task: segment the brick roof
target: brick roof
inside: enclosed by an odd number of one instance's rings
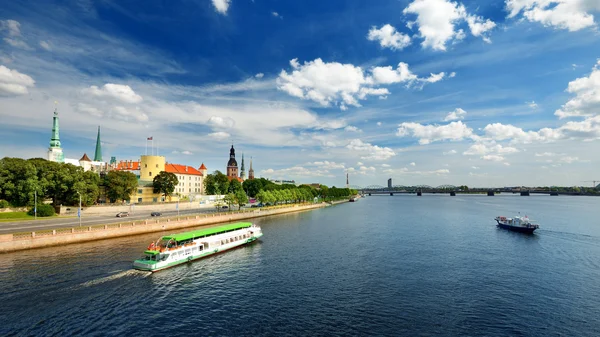
[[[207,170],[206,166],[205,166],[203,162],[199,169],[200,170]]]
[[[140,170],[140,163],[137,161],[132,161],[131,163],[127,161],[121,161],[117,163],[116,170]]]
[[[236,178],[241,184],[244,180],[239,177],[236,177]],[[228,176],[228,179],[231,180],[234,178]]]
[[[78,161],[86,161],[91,162],[91,161],[85,152],[84,154],[80,160]]]
[[[168,172],[176,174],[181,174],[192,175],[203,176],[203,173],[191,166],[175,164],[168,163],[166,164],[165,165],[165,171]]]

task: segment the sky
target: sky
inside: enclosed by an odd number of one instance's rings
[[[62,148],[68,159],[94,154],[97,127],[101,126],[104,160],[138,160],[141,154],[157,152],[169,162],[225,171],[232,142],[240,165],[243,152],[247,171],[251,156],[256,177],[345,186],[347,173],[353,186],[386,185],[389,177],[395,185],[466,185],[476,187],[515,186],[590,186],[600,175],[600,0],[491,0],[487,1],[409,0],[348,1],[216,0],[147,1],[86,0],[16,1],[0,0],[0,157],[47,157],[54,108],[59,112]]]

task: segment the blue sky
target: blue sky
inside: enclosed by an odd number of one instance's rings
[[[76,158],[93,153],[97,126],[101,125],[105,159],[136,160],[145,150],[146,138],[152,136],[169,162],[225,170],[230,143],[235,142],[238,155],[252,156],[257,176],[343,186],[348,171],[352,185],[384,185],[390,176],[396,184],[495,186],[514,185],[589,185],[583,181],[597,179],[600,128],[600,35],[598,30],[600,3],[590,0],[528,0],[454,1],[442,0],[360,1],[274,1],[252,0],[121,1],[64,0],[51,2],[4,1],[0,16],[0,156],[45,157],[49,140],[54,102],[58,101],[62,144],[67,157]]]

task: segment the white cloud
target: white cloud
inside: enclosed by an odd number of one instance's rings
[[[42,48],[48,51],[52,51],[52,48],[50,44],[48,43],[50,42],[44,41],[40,41],[40,43],[39,43]]]
[[[273,11],[271,14],[275,17],[277,17],[281,19],[283,19],[283,15],[282,17],[278,12]]]
[[[357,165],[359,166],[363,166],[364,164],[363,163],[359,161],[358,163],[357,161]]]
[[[306,166],[315,166],[321,169],[328,170],[341,169],[345,169],[345,164],[343,163],[338,163],[331,161],[316,161],[314,162],[310,162],[303,165]]]
[[[192,155],[194,154],[190,151],[185,150],[185,151],[180,152],[185,155]]]
[[[535,153],[535,156],[538,157],[550,157],[558,155],[556,153],[548,152],[544,152],[542,153]]]
[[[480,168],[476,166],[472,166],[471,168],[475,170],[479,170]]]
[[[381,47],[385,48],[389,48],[393,50],[401,50],[411,44],[411,40],[409,36],[401,33],[397,31],[394,27],[389,24],[386,24],[379,29],[374,26],[370,29],[368,34],[367,39],[371,41],[379,41]]]
[[[419,144],[428,144],[432,142],[447,140],[456,141],[473,137],[473,130],[460,121],[454,122],[444,125],[424,125],[417,123],[401,123],[396,135],[402,137],[411,135],[416,138],[419,138]]]
[[[264,74],[262,73],[257,73],[255,76],[255,78],[260,79],[264,77]]]
[[[560,162],[570,164],[574,162],[579,161],[579,159],[578,157],[566,156],[559,159]]]
[[[374,88],[373,86],[383,84],[406,83],[408,88],[414,84],[418,84],[422,87],[424,83],[434,83],[444,78],[445,73],[432,74],[427,78],[419,78],[408,69],[408,64],[401,62],[395,70],[391,67],[375,67],[370,70],[372,76],[366,75],[362,68],[349,64],[343,64],[336,62],[326,63],[319,59],[300,64],[297,59],[293,59],[289,62],[293,70],[289,73],[282,69],[276,81],[278,89],[286,92],[292,96],[316,102],[323,106],[339,105],[340,109],[346,110],[348,106],[360,107],[359,100],[363,100],[370,96],[377,96],[382,97],[391,93],[385,88]]]
[[[7,38],[2,39],[7,43],[16,48],[20,48],[26,50],[30,50],[32,49],[28,44],[23,41],[19,39]]]
[[[214,127],[223,128],[230,128],[234,126],[235,126],[235,121],[231,118],[227,117],[211,116],[206,123]]]
[[[408,168],[404,167],[403,168],[395,169],[387,169],[382,172],[388,174],[406,175],[410,175],[429,176],[434,175],[438,176],[442,176],[446,175],[450,173],[450,170],[446,169],[442,169],[426,171],[410,171]]]
[[[464,118],[467,113],[467,112],[460,108],[457,108],[453,111],[448,113],[446,117],[444,119],[445,122],[456,120],[460,120],[464,119]]]
[[[270,168],[266,170],[261,170],[261,175],[277,179],[297,179],[297,177],[335,177],[327,170],[308,168],[301,166],[295,166],[290,168],[278,169],[274,169]]]
[[[416,163],[415,162],[411,162],[410,165],[411,166],[416,166]]]
[[[570,82],[566,91],[572,94],[575,94],[575,97],[571,99],[558,110],[555,113],[560,119],[570,117],[588,116],[600,114],[600,58],[592,70],[592,72],[589,76],[576,79]]]
[[[377,126],[381,126],[382,124],[382,122],[377,122]]]
[[[363,142],[359,139],[352,139],[346,147],[351,150],[359,152],[362,156],[361,159],[366,160],[373,160],[380,161],[387,160],[396,155],[396,154],[391,148],[387,147],[381,147],[367,143]]]
[[[16,37],[20,36],[21,35],[20,28],[20,24],[18,21],[12,20],[0,20],[0,30],[3,31],[5,30],[9,36]]]
[[[216,11],[221,14],[226,15],[226,14],[231,3],[231,0],[212,0],[212,3],[215,8]]]
[[[452,150],[444,152],[443,151],[443,155],[452,155],[457,153],[457,151],[453,149]]]
[[[403,14],[415,14],[417,17],[415,22],[418,26],[420,37],[424,39],[422,43],[423,48],[445,51],[447,42],[455,42],[464,39],[466,33],[461,29],[456,31],[456,25],[462,22],[466,21],[473,36],[481,36],[487,42],[491,41],[485,34],[497,25],[490,20],[477,16],[468,14],[464,5],[447,0],[414,0],[403,10]]]
[[[25,74],[21,73],[16,70],[12,70],[0,64],[0,96],[8,96],[21,95],[28,94],[28,87],[34,87],[35,81],[31,77]]]
[[[502,156],[498,155],[486,155],[482,156],[482,159],[492,161],[501,162],[499,161],[503,161],[506,159]]]
[[[139,107],[132,108],[128,108],[121,106],[114,106],[108,113],[108,117],[116,119],[125,121],[140,122],[146,122],[150,119]]]
[[[526,103],[530,108],[535,109],[539,106],[538,105],[535,101],[530,101],[532,102],[526,102]]]
[[[352,132],[360,132],[362,131],[358,128],[354,126],[350,126],[350,125],[344,128],[345,131]]]
[[[230,138],[230,134],[225,132],[216,132],[212,133],[209,133],[207,136],[214,139],[219,140],[223,140],[229,138]]]
[[[593,0],[506,0],[506,8],[509,13],[508,18],[517,17],[521,12],[524,18],[532,22],[538,22],[546,26],[555,28],[566,29],[570,31],[577,31],[589,27],[595,26],[594,17],[591,12],[596,11],[600,11],[600,2]]]
[[[509,154],[519,152],[519,150],[513,147],[506,147],[499,144],[491,145],[487,145],[483,143],[476,143],[471,146],[468,150],[463,153],[465,155],[483,155],[492,153],[501,154]]]
[[[381,167],[386,168],[388,168],[392,166],[388,164],[387,164],[381,164]]]
[[[548,142],[556,141],[564,136],[557,129],[545,128],[541,129],[538,131],[525,131],[522,129],[509,124],[508,126],[500,123],[495,123],[493,124],[488,124],[484,129],[486,136],[496,141],[509,140],[519,143]]]
[[[131,87],[127,85],[123,85],[110,83],[107,83],[100,88],[96,86],[92,86],[89,88],[83,90],[83,92],[92,96],[100,98],[106,98],[104,97],[112,98],[124,103],[139,103],[143,100],[141,96],[135,93]]]

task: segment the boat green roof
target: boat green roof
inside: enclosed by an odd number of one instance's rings
[[[143,253],[150,255],[155,255],[159,253],[158,251],[148,250],[147,250]]]
[[[253,223],[249,222],[240,222],[236,223],[218,226],[199,230],[165,236],[161,239],[166,240],[174,239],[172,240],[179,242],[199,237],[216,234],[222,232],[230,231],[245,228],[251,227]]]

